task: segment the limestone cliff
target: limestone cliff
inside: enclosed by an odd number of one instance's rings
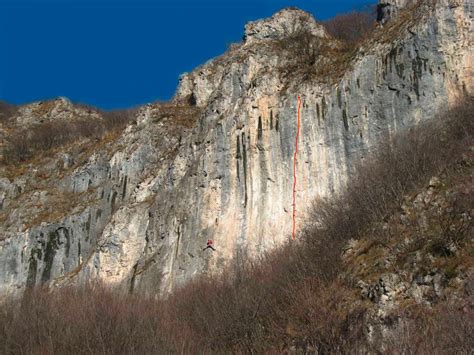
[[[469,1],[441,0],[414,3],[405,1],[386,1],[392,8],[391,17],[359,50],[346,53],[311,16],[297,9],[284,9],[268,19],[246,25],[243,43],[231,47],[225,54],[182,76],[173,103],[152,104],[139,108],[133,122],[119,135],[107,135],[99,141],[82,141],[15,167],[2,166],[0,184],[0,295],[43,283],[60,285],[98,280],[127,290],[154,294],[168,292],[199,274],[219,271],[231,261],[242,262],[284,243],[290,235],[292,219],[293,155],[295,147],[297,96],[303,100],[300,142],[297,170],[297,226],[303,225],[305,211],[315,198],[334,195],[350,178],[354,164],[379,142],[420,121],[434,117],[436,113],[454,103],[461,95],[473,93],[472,6]],[[44,105],[34,104],[23,107],[0,130],[3,139],[22,124],[37,124],[36,120],[74,119],[85,114],[101,119],[99,113],[75,106],[63,99]],[[203,251],[207,239],[214,239],[216,251]]]

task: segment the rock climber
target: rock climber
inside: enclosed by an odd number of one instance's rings
[[[208,249],[213,249],[211,250],[216,251],[214,247],[213,246],[213,240],[209,239],[207,241],[207,246],[202,250],[204,251]]]

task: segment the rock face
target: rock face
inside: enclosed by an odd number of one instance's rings
[[[317,37],[326,38],[328,37],[324,29],[324,27],[316,23],[315,19],[310,14],[295,8],[287,8],[280,11],[270,18],[265,20],[261,20],[248,23],[245,28],[244,40],[246,44],[251,44],[263,40],[287,38],[289,34],[301,30],[307,31]]]
[[[417,1],[411,0],[385,0],[380,2],[377,9],[378,13],[378,20],[383,24],[390,20],[390,19],[395,18],[400,11],[401,10],[409,6],[415,5]]]
[[[59,98],[49,101],[42,101],[33,103],[20,107],[16,116],[16,122],[19,126],[24,127],[34,126],[34,125],[52,121],[64,120],[68,121],[72,119],[78,120],[79,119],[99,119],[101,118],[99,114],[93,110],[86,107],[82,107],[74,105],[66,98]]]
[[[431,117],[466,94],[472,95],[472,10],[469,2],[442,1],[424,1],[405,14],[400,3],[399,14],[349,61],[342,72],[334,69],[332,58],[315,55],[315,62],[302,62],[310,47],[325,44],[329,49],[339,46],[308,14],[296,9],[284,9],[269,19],[250,23],[246,27],[243,44],[234,46],[225,54],[182,76],[174,100],[173,113],[159,105],[148,105],[140,109],[134,122],[119,136],[96,146],[91,143],[82,149],[72,147],[0,179],[1,232],[0,237],[0,295],[43,283],[58,285],[99,281],[128,291],[155,294],[168,292],[203,273],[217,272],[230,263],[242,263],[284,243],[290,235],[292,222],[293,155],[295,147],[297,96],[303,100],[297,171],[297,226],[301,227],[308,209],[315,198],[332,196],[348,183],[355,164],[382,139],[388,139],[401,130]],[[299,53],[289,46],[299,33],[309,33],[313,41]],[[213,239],[216,251],[204,250],[207,239]],[[35,118],[20,112],[16,121]],[[287,70],[309,65],[310,71]]]

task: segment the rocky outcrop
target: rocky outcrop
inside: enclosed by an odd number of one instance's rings
[[[472,94],[472,20],[468,2],[453,7],[448,1],[423,3],[393,19],[347,62],[341,71],[327,53],[311,52],[316,61],[305,62],[308,46],[286,46],[301,33],[310,34],[310,46],[338,49],[338,44],[307,14],[297,9],[284,9],[271,18],[247,24],[243,44],[233,46],[227,53],[184,75],[171,106],[149,105],[140,109],[136,119],[120,136],[96,145],[86,144],[30,164],[29,168],[9,174],[0,184],[2,231],[0,246],[0,294],[43,283],[59,285],[97,280],[131,291],[155,294],[167,292],[202,273],[219,271],[231,261],[242,263],[284,243],[290,234],[292,221],[293,156],[295,145],[297,96],[303,99],[300,145],[297,169],[297,227],[304,223],[304,212],[316,197],[332,196],[350,179],[354,164],[376,146],[377,141],[389,139],[400,130],[432,117],[465,93]],[[202,250],[207,239],[213,239],[216,252]]]
[[[406,196],[401,211],[372,227],[367,236],[351,242],[344,255],[347,266],[346,276],[354,286],[359,289],[361,298],[370,302],[370,311],[366,312],[367,336],[373,341],[395,337],[398,329],[404,326],[403,312],[415,305],[424,305],[431,308],[441,304],[466,304],[465,313],[472,312],[474,274],[471,260],[473,243],[472,232],[472,169],[473,155],[471,150],[465,157],[453,157],[456,172],[432,178],[427,186],[416,193]]]
[[[102,118],[95,109],[83,106],[74,105],[66,98],[61,97],[54,100],[36,102],[19,107],[15,117],[15,124],[24,128],[50,121],[70,121],[84,119],[92,119],[99,120]]]
[[[311,35],[322,38],[329,38],[323,26],[317,23],[311,15],[305,12],[295,8],[287,8],[280,11],[270,18],[268,19],[251,22],[245,26],[244,41],[246,45],[252,44],[264,40],[278,40],[286,37],[291,33],[302,31],[308,31]]]
[[[377,18],[379,22],[383,24],[387,22],[396,17],[399,12],[408,6],[412,6],[416,5],[417,1],[413,0],[385,0],[380,2],[377,6]]]

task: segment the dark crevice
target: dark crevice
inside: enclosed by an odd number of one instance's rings
[[[345,107],[342,112],[344,127],[346,131],[349,129],[347,114]]]
[[[54,260],[54,258],[59,247],[59,229],[49,234],[48,239],[45,250],[43,262],[44,262],[44,267],[43,272],[41,278],[41,282],[44,283],[50,280],[51,276],[51,272]]]
[[[326,101],[324,95],[322,98],[321,107],[321,111],[322,119],[325,120],[325,118],[327,107]]]
[[[246,208],[247,204],[248,195],[247,194],[247,156],[245,140],[245,135],[243,132],[241,136],[242,141],[242,145],[243,163],[244,183],[244,208]]]
[[[336,91],[337,95],[337,101],[339,108],[342,108],[342,93],[340,87],[337,87]]]
[[[133,270],[131,279],[130,284],[129,293],[132,294],[134,290],[136,277],[137,272],[138,262],[133,266]]]
[[[123,200],[125,199],[127,190],[127,185],[128,177],[126,176],[124,176],[123,182],[122,199]]]
[[[177,242],[175,254],[175,259],[177,259],[179,250],[179,245],[181,236],[181,232],[180,227],[178,224],[177,233]]]

